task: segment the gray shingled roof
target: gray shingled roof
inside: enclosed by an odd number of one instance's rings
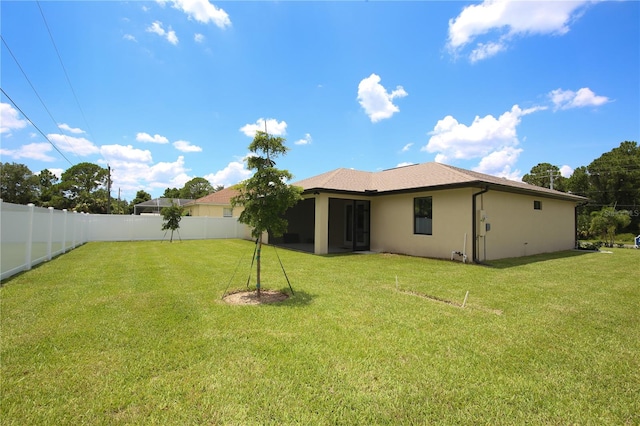
[[[455,187],[483,187],[488,186],[492,188],[512,192],[536,193],[555,198],[569,199],[575,201],[587,200],[582,197],[507,179],[467,170],[435,162],[429,162],[375,172],[368,172],[342,168],[337,169],[306,179],[293,183],[301,187],[307,192],[326,190],[325,191],[368,194],[379,193],[408,192],[429,189],[441,189]]]

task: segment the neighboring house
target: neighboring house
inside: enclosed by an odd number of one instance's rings
[[[171,206],[173,201],[179,205],[179,206],[183,206],[187,203],[193,201],[192,199],[162,198],[158,198],[147,201],[134,205],[134,215],[149,214],[160,215],[162,208],[169,207]]]
[[[193,200],[184,206],[189,215],[194,216],[223,217],[238,217],[242,211],[242,207],[232,207],[231,202],[231,198],[238,195],[238,191],[232,187],[229,187],[210,194],[195,200]]]
[[[433,162],[402,167],[376,172],[367,172],[341,168],[294,183],[304,189],[303,200],[285,213],[289,223],[288,233],[279,239],[271,237],[270,242],[319,254],[340,251],[364,251],[387,252],[435,258],[450,258],[455,252],[464,253],[470,261],[481,261],[573,249],[576,243],[576,207],[586,198]]]

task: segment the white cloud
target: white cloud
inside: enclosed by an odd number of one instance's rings
[[[160,162],[148,168],[146,172],[145,179],[153,188],[181,187],[192,178],[185,173],[189,170],[185,169],[184,157],[180,155],[175,162]]]
[[[401,152],[405,152],[409,151],[409,150],[413,145],[413,143],[409,143],[405,145],[401,150]]]
[[[58,127],[59,128],[70,133],[77,134],[85,133],[85,131],[79,128],[73,128],[68,125],[69,124],[63,123],[61,124],[59,124]]]
[[[88,139],[80,137],[74,137],[62,134],[48,134],[47,138],[61,150],[66,152],[70,152],[79,156],[86,156],[97,153],[101,150]]]
[[[129,34],[125,34],[124,36],[123,34],[123,39],[128,41],[137,42],[137,40],[133,35]]]
[[[574,170],[573,168],[567,165],[564,165],[560,167],[560,172],[562,177],[568,178],[573,175]]]
[[[64,171],[64,169],[56,168],[47,168],[47,170],[57,177],[59,179],[60,179],[62,174]],[[43,171],[41,170],[38,174],[39,174]]]
[[[472,170],[514,180],[521,180],[521,174],[520,170],[511,170],[517,161],[519,156],[523,150],[519,148],[508,146],[493,152],[481,159],[479,165]]]
[[[396,167],[398,168],[399,167],[403,167],[408,166],[416,164],[412,162],[403,162],[399,163]]]
[[[158,134],[156,134],[153,136],[147,133],[143,132],[139,132],[136,136],[136,140],[139,142],[156,143],[161,144],[165,144],[169,142],[167,138]]]
[[[266,130],[270,135],[281,136],[286,134],[287,123],[284,121],[278,122],[276,119],[270,118],[266,120]],[[265,119],[259,118],[255,124],[247,124],[239,129],[248,137],[255,137],[256,131],[265,131]]]
[[[4,156],[9,157],[15,160],[21,159],[23,158],[48,162],[52,162],[56,159],[46,153],[52,151],[53,147],[47,141],[42,143],[33,143],[24,145],[15,150],[5,149],[0,148],[0,156]]]
[[[231,162],[222,170],[204,176],[214,187],[221,185],[228,187],[240,182],[250,177],[252,173],[251,171],[246,169],[244,162],[234,161],[236,162]]]
[[[194,41],[198,43],[200,43],[204,42],[205,38],[205,36],[203,34],[197,33],[194,36]]]
[[[175,162],[160,162],[152,165],[152,157],[150,151],[137,149],[131,146],[114,145],[102,146],[101,153],[104,159],[97,162],[103,165],[110,164],[112,173],[113,189],[121,189],[123,198],[132,198],[138,190],[152,191],[157,189],[162,190],[168,187],[181,187],[189,180],[193,178],[187,174],[184,162],[184,158],[180,155]]]
[[[524,36],[536,34],[564,35],[570,30],[570,24],[578,18],[590,0],[559,1],[485,0],[481,3],[465,7],[457,17],[449,21],[449,35],[447,45],[452,53],[458,53],[466,46],[472,44],[480,37],[484,37],[486,42],[477,42],[470,55],[472,62],[490,57],[507,48],[510,40],[516,36]]]
[[[380,120],[390,118],[394,113],[399,112],[399,108],[392,103],[393,99],[403,97],[408,95],[402,86],[398,86],[390,94],[380,83],[381,79],[377,74],[373,74],[362,80],[358,86],[358,95],[357,99],[373,123],[380,121]]]
[[[152,162],[152,156],[150,150],[143,150],[135,148],[130,145],[125,146],[117,144],[112,145],[105,145],[101,146],[100,151],[101,154],[107,162],[111,163],[126,162],[135,162],[148,163]]]
[[[523,110],[518,105],[514,105],[511,110],[504,113],[497,119],[491,115],[483,117],[476,116],[472,124],[468,126],[458,122],[453,116],[448,116],[438,121],[432,132],[428,144],[421,149],[431,153],[436,153],[435,162],[446,162],[452,160],[482,158],[477,171],[503,176],[512,176],[520,171],[512,172],[510,168],[516,161],[522,150],[517,147],[519,143],[517,132],[517,127],[520,123],[523,116],[545,109],[545,107],[535,107]]]
[[[171,30],[167,32],[167,37],[166,37],[169,42],[174,45],[178,44],[179,41],[175,31]]]
[[[177,36],[170,26],[168,31],[164,30],[162,22],[158,21],[154,21],[151,26],[146,29],[147,32],[151,32],[156,34],[167,39],[172,45],[177,45],[179,41]]]
[[[171,0],[175,8],[181,10],[190,17],[201,23],[206,24],[212,22],[217,26],[223,29],[232,25],[228,14],[223,9],[219,8],[212,4],[207,0]]]
[[[564,110],[573,108],[586,107],[590,106],[595,107],[610,102],[609,97],[595,95],[595,93],[588,88],[582,88],[575,92],[568,90],[557,89],[552,91],[548,95],[554,105],[554,110],[560,109]]]
[[[9,134],[12,130],[16,130],[24,128],[29,123],[25,120],[20,118],[19,112],[15,109],[8,103],[0,103],[0,134]]]
[[[448,116],[438,121],[433,131],[429,133],[431,137],[427,145],[421,149],[431,153],[437,152],[442,156],[453,159],[470,159],[484,156],[493,151],[506,146],[514,146],[518,144],[516,128],[520,123],[522,116],[544,109],[543,107],[538,107],[522,110],[518,105],[514,105],[511,110],[504,113],[497,119],[491,115],[483,117],[476,116],[472,124],[468,126],[458,122],[453,116]]]
[[[173,146],[178,150],[184,152],[201,152],[202,148],[198,146],[194,145],[187,141],[180,140],[175,142],[174,141]]]
[[[472,51],[470,55],[470,61],[474,63],[481,60],[494,56],[500,52],[506,49],[505,45],[501,43],[489,43],[485,44],[483,43],[479,43],[477,48]]]
[[[310,134],[306,132],[305,137],[294,142],[295,145],[307,145],[312,143],[312,138]]]
[[[165,181],[173,179],[177,176],[185,172],[186,170],[184,166],[184,156],[179,156],[175,162],[160,162],[150,167],[147,175],[145,179],[151,182],[158,181]]]

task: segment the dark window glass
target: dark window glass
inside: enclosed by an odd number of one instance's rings
[[[414,234],[432,235],[432,197],[424,197],[414,198]]]

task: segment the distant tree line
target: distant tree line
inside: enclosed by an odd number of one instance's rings
[[[612,242],[611,238],[616,232],[636,234],[640,233],[640,146],[634,141],[624,141],[617,147],[603,154],[588,165],[576,168],[568,179],[561,176],[559,167],[548,163],[540,163],[532,168],[530,173],[524,175],[522,180],[531,184],[587,197],[589,201],[578,208],[578,230],[581,238],[605,238]]]
[[[152,199],[151,195],[143,190],[137,191],[136,196],[131,202],[112,196],[109,203],[109,170],[95,164],[86,162],[77,164],[64,171],[60,178],[47,169],[43,170],[39,173],[34,173],[24,164],[0,162],[0,197],[5,202],[20,204],[32,204],[42,207],[53,207],[60,210],[65,209],[72,211],[102,214],[132,214],[135,205]],[[206,178],[196,177],[187,182],[182,188],[166,188],[162,197],[167,198],[197,199],[219,190],[224,186],[213,187]]]

